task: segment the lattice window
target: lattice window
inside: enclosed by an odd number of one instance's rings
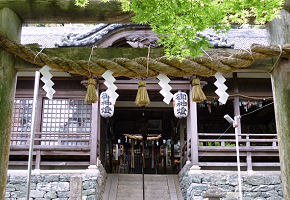
[[[32,106],[33,100],[28,98],[24,99],[16,98],[14,101],[13,117],[12,121],[11,134],[11,145],[20,145],[18,144],[24,145],[29,143],[27,141],[30,134],[31,127],[32,111]]]
[[[60,99],[52,99],[54,100],[45,99],[43,102],[42,127],[42,138],[44,138],[48,141],[44,141],[40,144],[47,145],[88,145],[90,136],[91,128],[91,105],[86,103],[82,100]]]

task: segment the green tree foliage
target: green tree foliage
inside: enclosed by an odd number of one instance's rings
[[[264,24],[268,21],[272,20],[277,15],[283,4],[283,0],[117,0],[121,2],[123,11],[135,12],[135,16],[131,20],[139,24],[149,24],[154,32],[158,35],[160,45],[164,46],[167,57],[175,56],[179,57],[190,56],[195,57],[201,55],[204,49],[210,47],[210,45],[205,38],[202,37],[198,34],[205,29],[212,28],[218,33],[226,32],[229,28],[231,24],[247,24],[251,18],[257,24]],[[83,6],[88,2],[85,0],[76,0],[77,4]],[[102,0],[106,2],[110,0]]]

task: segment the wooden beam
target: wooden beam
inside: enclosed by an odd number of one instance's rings
[[[9,154],[10,139],[11,131],[12,115],[14,99],[16,84],[16,71],[14,68],[14,60],[15,56],[9,53],[4,50],[0,49],[0,114],[0,152],[0,199],[5,199],[5,190],[6,184]],[[1,33],[5,35],[10,39],[20,41],[21,22],[17,15],[11,10],[7,8],[2,8],[4,9],[0,9],[0,27]]]
[[[53,0],[48,1],[40,0],[8,0],[0,0],[0,8],[9,8],[15,12],[23,21],[23,23],[85,23],[130,23],[131,13],[126,13],[122,12],[121,6],[120,2],[112,0],[106,3],[105,3],[100,0],[90,0],[88,5],[83,8],[75,5],[75,0]]]

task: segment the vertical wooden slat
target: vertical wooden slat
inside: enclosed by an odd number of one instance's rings
[[[37,152],[36,150],[36,156],[35,165],[35,169],[40,169],[41,163],[41,153],[39,149]]]
[[[247,162],[247,170],[250,171],[252,170],[252,152],[249,152],[248,150],[247,154],[247,158],[246,156]],[[250,141],[249,138],[250,140],[248,133],[246,136],[246,147],[250,147]]]

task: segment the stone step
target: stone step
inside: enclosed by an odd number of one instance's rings
[[[108,177],[112,176],[110,183],[108,182],[111,189],[108,192],[112,198],[108,198],[105,200],[143,200],[143,195],[142,174],[113,174],[108,176]],[[178,185],[178,177],[175,175],[145,175],[145,200],[180,200],[182,199],[180,191],[180,187],[176,187],[175,181]]]
[[[145,183],[145,190],[163,191],[166,190],[167,192],[168,188],[167,184],[161,185],[146,185]],[[118,190],[130,190],[132,189],[136,190],[138,189],[142,190],[143,187],[142,184],[135,185],[129,184],[127,185],[118,185]]]
[[[120,175],[119,176],[119,181],[135,181],[133,180],[138,181],[138,180],[142,181],[142,175],[140,174],[141,175],[137,174],[139,175],[130,174],[126,175],[122,174]],[[166,182],[167,181],[167,177],[166,176],[158,175],[145,175],[144,178],[145,181],[159,181],[157,182],[161,181],[162,183],[162,181]]]

